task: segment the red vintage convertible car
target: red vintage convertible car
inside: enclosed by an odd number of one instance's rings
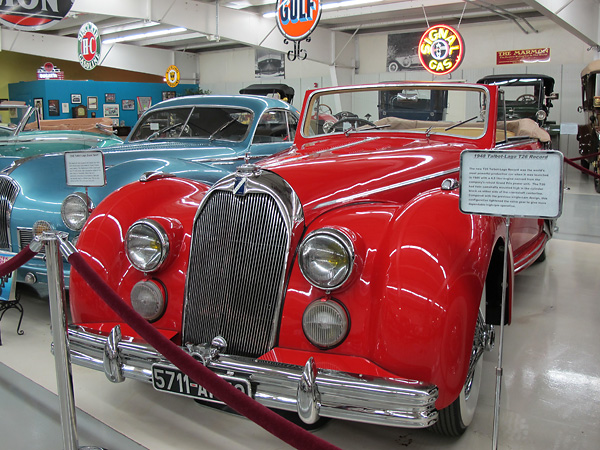
[[[205,362],[207,366],[268,407],[296,411],[307,424],[326,417],[402,427],[431,427],[451,436],[461,434],[473,418],[481,377],[482,353],[493,346],[493,325],[500,324],[504,251],[509,251],[509,309],[512,276],[541,257],[554,225],[542,219],[512,219],[510,246],[505,245],[504,219],[459,212],[459,159],[464,149],[543,150],[551,138],[530,119],[507,122],[497,120],[499,88],[474,84],[408,82],[318,89],[307,93],[293,148],[255,164],[248,164],[211,186],[165,174],[150,174],[107,197],[93,212],[76,245],[87,261],[127,302],[162,333]],[[77,273],[71,275],[70,296],[72,319],[69,334],[72,362],[103,371],[112,382],[130,378],[153,383],[154,388],[194,398],[212,397],[201,386],[167,381],[187,379],[104,304]]]

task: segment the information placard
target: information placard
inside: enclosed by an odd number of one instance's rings
[[[510,217],[558,218],[562,211],[562,186],[563,154],[557,151],[516,151],[512,150],[502,151],[466,150],[461,153],[460,188],[460,209],[463,213]]]
[[[83,151],[78,151],[64,152],[66,179],[67,186],[86,187],[100,187],[105,185],[106,181],[104,161],[104,156],[102,152],[98,150],[87,150]]]

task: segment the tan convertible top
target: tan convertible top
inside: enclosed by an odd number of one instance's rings
[[[583,69],[581,73],[581,77],[593,72],[600,72],[600,60],[595,60],[590,63]]]

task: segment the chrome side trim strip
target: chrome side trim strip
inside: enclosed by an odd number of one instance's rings
[[[398,183],[367,191],[330,201],[321,203],[314,208],[318,209],[334,205],[348,202],[372,195],[414,184],[449,175],[453,173],[459,172],[459,167],[416,178]]]
[[[393,378],[371,377],[325,369],[317,369],[309,363],[308,367],[285,364],[229,355],[220,354],[218,358],[208,362],[206,366],[215,373],[234,375],[249,379],[254,388],[253,399],[268,407],[298,412],[298,408],[309,407],[305,412],[310,421],[318,413],[318,417],[328,417],[381,425],[414,428],[428,427],[437,421],[438,413],[434,406],[438,396],[438,387],[420,382]],[[119,360],[119,369],[123,377],[152,383],[152,364],[171,365],[161,355],[149,346],[131,342],[129,338],[123,336],[114,349]],[[70,326],[68,336],[72,363],[103,372],[105,365],[105,346],[110,337],[86,332],[81,327]],[[299,406],[298,390],[307,380],[313,386],[305,393],[313,399]],[[107,364],[114,370],[117,357]]]

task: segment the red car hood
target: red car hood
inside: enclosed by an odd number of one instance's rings
[[[385,202],[404,203],[425,190],[440,186],[442,180],[448,177],[458,177],[460,153],[464,149],[477,147],[475,142],[468,146],[424,139],[379,137],[355,138],[350,137],[345,139],[320,141],[296,147],[261,162],[260,166],[278,174],[290,184],[302,202],[306,223],[310,223],[315,217],[332,208],[345,204],[357,202]]]

